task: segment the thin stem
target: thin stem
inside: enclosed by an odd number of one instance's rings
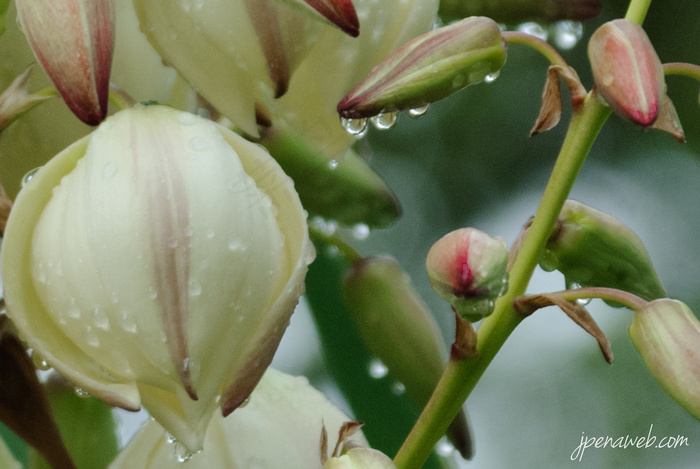
[[[679,75],[689,77],[694,79],[700,83],[700,66],[695,64],[684,63],[678,62],[670,63],[663,64],[663,67],[665,75]]]
[[[546,299],[548,297],[556,297],[570,302],[582,299],[600,299],[605,301],[619,303],[634,311],[638,310],[648,304],[647,301],[631,293],[617,289],[602,287],[583,287],[585,288],[569,289],[544,295],[535,295],[532,297],[522,297],[515,300],[514,304],[517,310],[522,305],[530,315],[534,310],[528,308],[528,298]],[[555,305],[555,302],[547,301],[543,304],[538,304],[532,308],[538,309],[543,307]]]
[[[479,355],[475,357],[449,361],[446,369],[432,397],[395,458],[396,465],[401,469],[420,468],[430,454],[437,442],[474,388],[488,366],[512,332],[523,318],[513,307],[513,301],[524,293],[554,224],[572,187],[580,169],[596,137],[610,113],[610,109],[603,105],[589,93],[582,106],[574,115],[541,202],[510,273],[510,285],[508,291],[497,301],[494,313],[485,319],[479,328],[477,348]]]
[[[625,15],[625,19],[636,23],[640,25],[642,24],[645,18],[651,3],[651,0],[632,0]]]
[[[503,37],[509,45],[514,44],[520,44],[529,46],[539,52],[549,60],[554,65],[559,65],[564,67],[568,67],[567,63],[554,47],[548,43],[530,34],[518,31],[505,31],[501,33]]]

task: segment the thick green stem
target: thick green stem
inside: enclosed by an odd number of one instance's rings
[[[596,137],[610,113],[609,109],[589,94],[586,98],[582,107],[574,114],[565,140],[538,209],[510,273],[510,286],[506,294],[497,301],[494,313],[483,321],[478,332],[477,357],[450,361],[431,399],[396,456],[395,462],[399,469],[420,468],[449,424],[473,389],[490,363],[512,332],[523,318],[513,307],[513,301],[525,291],[556,220],[571,189],[582,165]]]

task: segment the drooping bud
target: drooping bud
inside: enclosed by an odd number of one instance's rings
[[[377,450],[369,448],[352,448],[343,455],[329,459],[323,466],[322,469],[396,469],[396,466],[390,457]]]
[[[68,106],[79,119],[90,125],[96,125],[104,119],[107,112],[110,74],[114,37],[113,7],[110,0],[71,0],[58,2],[51,0],[17,0],[18,15],[28,40],[37,58]]]
[[[426,33],[407,43],[373,68],[369,75],[338,103],[337,111],[343,118],[367,118],[381,113],[420,107],[443,98],[469,85],[480,82],[486,77],[499,71],[506,61],[506,46],[497,23],[487,17],[472,17]]]
[[[615,218],[576,201],[567,200],[559,216],[555,229],[546,246],[539,265],[546,271],[558,270],[563,274],[569,284],[577,284],[583,287],[608,287],[630,292],[646,300],[651,300],[667,296],[665,290],[654,268],[645,246],[635,233]]]
[[[693,416],[700,421],[700,323],[691,310],[680,301],[664,298],[649,303],[636,311],[629,332],[634,344],[650,371],[666,392]]]
[[[513,24],[518,24],[528,21],[534,21],[547,23],[562,20],[573,20],[580,21],[592,18],[598,15],[601,9],[600,0],[500,0],[478,1],[452,0],[440,0],[439,15],[443,21],[449,22],[470,16],[487,16],[500,23]]]
[[[348,310],[354,321],[363,340],[370,350],[386,365],[390,375],[404,385],[406,393],[422,407],[427,404],[446,366],[444,341],[435,320],[427,307],[413,287],[410,278],[392,257],[384,256],[357,260],[343,282],[343,296]],[[460,412],[450,428],[449,437],[465,458],[472,458],[472,442],[465,413]]]
[[[70,146],[45,165],[20,192],[9,219],[2,248],[2,269],[8,313],[34,350],[75,385],[113,405],[136,410],[141,404],[191,451],[200,449],[208,424],[220,398],[220,409],[226,416],[245,401],[270,362],[303,288],[303,280],[314,251],[307,236],[306,217],[290,180],[265,150],[215,123],[187,113],[156,105],[126,109],[109,118],[94,133]]]
[[[205,450],[199,454],[177,453],[180,443],[169,444],[164,437],[164,429],[156,422],[149,422],[139,431],[111,465],[109,469],[130,469],[136,467],[144,469],[181,469],[183,461],[191,457],[191,463],[198,467],[211,469],[252,468],[321,468],[318,436],[324,426],[332,434],[336,434],[343,425],[351,419],[331,403],[319,392],[310,386],[305,378],[290,376],[269,368],[251,395],[249,404],[225,418],[216,413],[211,420],[204,444]],[[367,445],[366,440],[360,431],[352,435],[352,442],[358,445]]]
[[[507,285],[507,276],[506,267],[508,254],[505,239],[492,237],[474,228],[462,228],[449,233],[433,244],[427,256],[426,265],[430,284],[439,296],[450,303],[455,311],[464,319],[475,322],[490,314],[493,310],[494,300],[505,292]]]
[[[666,87],[662,65],[647,35],[640,25],[625,19],[617,19],[604,24],[591,36],[588,47],[588,54],[594,78],[596,92],[614,112],[623,118],[645,128],[654,125],[659,118],[662,122],[655,127],[670,133],[679,140],[683,140],[683,134],[673,105],[666,95]]]

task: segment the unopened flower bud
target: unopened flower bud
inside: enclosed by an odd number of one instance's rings
[[[413,287],[410,278],[392,257],[383,256],[356,261],[343,283],[343,295],[348,310],[354,321],[363,340],[372,353],[382,360],[392,377],[404,385],[407,394],[422,407],[427,404],[439,380],[446,365],[444,341],[435,320],[427,307]],[[461,412],[451,425],[448,435],[466,459],[472,456],[471,437],[465,413]]]
[[[469,85],[480,82],[488,75],[498,72],[506,61],[506,45],[497,23],[487,17],[472,17],[426,33],[407,43],[373,68],[369,75],[338,103],[337,111],[343,118],[367,118],[383,113],[420,107],[443,98]]]
[[[2,269],[8,313],[34,350],[75,385],[110,404],[134,410],[142,405],[190,450],[198,451],[220,395],[222,413],[229,414],[245,400],[270,362],[302,290],[304,278],[313,250],[307,235],[306,216],[290,180],[266,151],[215,123],[187,113],[156,105],[124,110],[105,121],[96,131],[67,148],[44,166],[20,192],[8,222],[3,244]]]
[[[169,443],[164,436],[164,429],[156,422],[148,422],[134,437],[109,467],[113,469],[183,469],[182,461],[192,457],[190,464],[207,469],[255,468],[321,468],[321,458],[319,450],[319,436],[324,426],[331,435],[337,434],[344,423],[351,419],[331,403],[303,377],[293,377],[269,368],[250,397],[249,404],[226,418],[217,413],[211,420],[204,444],[204,450],[200,454],[178,453],[180,441]],[[368,445],[360,431],[350,437],[353,444]]]
[[[592,18],[598,15],[601,9],[600,0],[500,0],[478,1],[454,0],[441,0],[439,14],[443,21],[448,22],[470,16],[481,15],[489,17],[500,23],[513,24],[518,24],[528,21],[535,21],[547,23],[562,20],[573,20],[580,21]]]
[[[110,0],[71,0],[58,2],[53,0],[17,0],[18,15],[28,40],[37,58],[68,106],[79,119],[90,125],[96,125],[105,118],[107,111],[110,75],[114,38],[113,6]]]
[[[492,237],[474,228],[462,228],[447,234],[434,244],[427,255],[426,264],[430,284],[439,296],[450,303],[455,311],[464,319],[475,322],[492,313],[495,299],[505,292],[507,285],[507,274],[506,269],[508,253],[505,239]]]
[[[618,19],[606,23],[597,29],[591,37],[588,46],[588,53],[597,92],[616,114],[642,127],[650,127],[656,120],[660,111],[662,99],[666,94],[663,67],[647,35],[641,26],[626,19]]]
[[[357,37],[359,34],[359,23],[356,12],[351,0],[282,0],[295,6],[304,6],[322,17],[339,28],[352,37]]]
[[[19,117],[24,113],[31,109],[41,102],[51,98],[53,96],[45,95],[29,94],[29,77],[32,67],[30,66],[21,74],[14,79],[11,85],[0,94],[0,134]]]
[[[343,455],[329,459],[323,466],[322,469],[396,469],[396,466],[390,457],[377,450],[369,448],[352,448]]]
[[[668,394],[697,419],[700,419],[700,323],[691,310],[680,301],[664,298],[649,303],[636,311],[629,332],[635,346],[652,374]]]
[[[665,290],[654,268],[646,248],[638,236],[630,229],[615,218],[576,201],[567,200],[559,216],[555,229],[546,246],[539,265],[546,271],[558,270],[564,275],[568,284],[577,284],[583,287],[608,287],[630,292],[646,300],[650,300],[666,296]]]

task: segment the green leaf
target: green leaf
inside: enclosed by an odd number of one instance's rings
[[[51,407],[67,448],[77,468],[105,468],[115,457],[119,449],[116,433],[116,427],[111,408],[98,399],[78,397],[73,388],[64,382],[59,384],[51,382],[47,386],[47,390]],[[50,467],[36,451],[31,450],[29,458],[29,469],[50,469]]]
[[[11,0],[0,0],[0,35],[1,35],[5,32],[6,26],[6,19],[7,11],[9,7],[10,3]]]
[[[397,395],[395,388],[396,383],[387,377],[377,379],[370,376],[369,369],[373,357],[362,341],[344,305],[341,294],[341,282],[350,265],[343,257],[329,254],[329,244],[316,241],[317,257],[310,267],[306,280],[306,296],[319,332],[325,359],[333,377],[348,401],[357,419],[364,422],[363,432],[373,448],[377,449],[390,456],[396,453],[418,417],[418,410],[413,402],[405,395]],[[423,467],[427,469],[438,469],[444,463],[434,454]]]

